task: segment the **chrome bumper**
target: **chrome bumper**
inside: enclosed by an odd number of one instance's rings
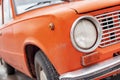
[[[102,76],[110,72],[114,72],[120,70],[120,56],[115,56],[117,57],[114,57],[110,59],[105,61],[91,66],[78,70],[70,72],[63,74],[58,78],[61,80],[89,80],[94,79],[98,77]]]

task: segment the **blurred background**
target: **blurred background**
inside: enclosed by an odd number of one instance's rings
[[[9,75],[9,77],[6,73],[6,70],[4,66],[2,65],[1,64],[0,62],[0,80],[33,80],[31,79],[20,72],[18,71],[16,71],[15,75]]]

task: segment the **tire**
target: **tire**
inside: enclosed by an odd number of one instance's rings
[[[40,51],[38,51],[35,56],[35,61],[34,59],[35,67],[35,68],[37,80],[59,80],[59,76],[52,64],[51,64],[45,55]]]
[[[103,80],[120,80],[120,74],[119,74],[112,76],[102,79]]]
[[[2,63],[6,70],[6,72],[8,75],[12,75],[15,74],[15,69],[4,61],[3,59],[2,62]]]

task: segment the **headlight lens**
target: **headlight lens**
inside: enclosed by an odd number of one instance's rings
[[[76,48],[80,51],[85,52],[90,52],[96,49],[98,46],[101,40],[102,34],[102,30],[99,24],[99,23],[94,17],[90,16],[85,16],[78,18],[74,23],[71,30],[71,36],[72,42],[75,47]]]
[[[95,43],[97,38],[97,32],[94,24],[90,21],[86,19],[84,19],[80,21],[76,26],[74,32],[74,39],[77,44],[80,48],[87,49],[91,48]]]

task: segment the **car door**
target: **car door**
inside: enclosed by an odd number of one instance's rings
[[[3,20],[3,24],[1,29],[0,30],[1,45],[1,54],[5,61],[6,61],[11,64],[11,63],[15,62],[14,61],[12,57],[12,41],[13,33],[11,25],[13,25],[11,23],[13,19],[12,18],[12,7],[10,5],[10,0],[3,0],[2,5],[2,10],[3,16],[2,14],[3,17],[2,22]]]
[[[18,43],[16,43],[16,36],[14,34],[13,28],[19,25],[14,25],[17,23],[14,17],[14,11],[13,4],[11,5],[12,0],[2,0],[3,2],[3,6],[2,11],[4,15],[3,16],[3,25],[1,29],[0,28],[1,34],[1,44],[2,42],[1,49],[1,54],[3,55],[1,55],[4,60],[9,64],[19,70],[23,71],[24,64],[23,63],[23,58],[24,58],[22,54],[19,53],[21,52],[17,50],[16,47]]]
[[[2,48],[1,47],[2,47],[2,43],[1,43],[1,28],[2,28],[2,5],[0,4],[0,51],[1,51]],[[1,57],[1,54],[0,54],[0,57]],[[0,52],[1,53],[1,52]]]

